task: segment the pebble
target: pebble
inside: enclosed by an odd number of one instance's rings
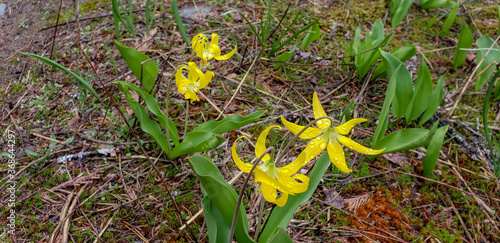
[[[7,10],[7,5],[2,3],[0,5],[0,16],[3,16],[5,13],[6,8]]]

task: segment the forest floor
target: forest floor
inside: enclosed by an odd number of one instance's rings
[[[169,160],[136,123],[131,123],[172,190],[181,212],[175,210],[160,178],[136,143],[105,90],[109,90],[129,117],[133,116],[120,87],[112,82],[120,80],[139,84],[113,43],[116,38],[110,0],[78,0],[79,19],[74,16],[74,1],[29,1],[0,0],[8,6],[0,19],[0,192],[0,242],[59,242],[66,234],[70,242],[160,242],[208,242],[207,228],[202,214],[198,216],[203,196],[200,186],[185,157]],[[423,58],[431,70],[434,85],[440,76],[445,76],[444,97],[435,117],[454,130],[446,136],[433,176],[425,177],[422,171],[425,149],[419,148],[372,158],[346,149],[347,162],[356,171],[346,175],[331,165],[312,197],[297,210],[287,230],[294,242],[500,242],[500,184],[492,169],[483,130],[482,109],[487,86],[477,91],[466,82],[476,66],[476,51],[470,51],[463,66],[453,69],[453,57],[462,24],[470,25],[475,40],[486,34],[494,40],[499,36],[498,1],[468,1],[458,9],[457,18],[444,38],[438,35],[446,18],[439,18],[434,25],[428,25],[434,16],[445,16],[451,9],[422,9],[414,3],[404,19],[396,29],[386,50],[407,45],[415,45],[419,53],[404,64],[417,67]],[[289,12],[276,32],[281,33],[297,13],[304,14],[294,26],[297,30],[318,18],[322,36],[306,50],[298,50],[289,62],[275,69],[273,58],[261,58],[251,67],[260,49],[250,27],[240,14],[258,26],[267,8],[263,1],[196,1],[197,14],[185,16],[183,20],[190,38],[201,32],[206,34],[217,33],[224,54],[237,45],[239,51],[232,59],[214,65],[215,78],[202,92],[205,97],[190,106],[188,115],[189,125],[217,118],[221,108],[225,114],[247,114],[259,110],[266,111],[259,122],[223,135],[227,142],[207,153],[228,181],[239,173],[231,158],[231,146],[237,137],[245,135],[254,140],[267,125],[281,125],[280,115],[306,123],[314,119],[311,107],[313,92],[317,93],[327,113],[337,116],[354,100],[353,116],[369,120],[351,134],[355,141],[365,140],[367,147],[375,130],[387,87],[387,79],[358,78],[346,57],[348,46],[358,25],[365,36],[377,19],[382,19],[387,34],[390,30],[389,1],[380,0],[340,1],[276,1],[272,9],[272,27],[277,26],[290,3]],[[145,1],[133,1],[135,38],[121,26],[119,41],[157,59],[164,78],[158,89],[158,99],[164,99],[166,92],[165,82],[172,74],[175,66],[188,60],[191,54],[177,29],[168,1],[162,1],[148,36],[145,25]],[[88,80],[101,97],[101,102],[84,90],[70,75],[19,53],[26,52],[48,57]],[[492,99],[488,123],[494,137],[499,137],[500,103]],[[254,235],[258,206],[254,192],[246,195],[250,232]],[[171,116],[185,117],[184,98],[173,88],[170,95],[174,105],[170,110]],[[9,182],[8,131],[15,135],[15,175]],[[395,131],[416,126],[390,117],[389,131]],[[182,12],[193,7],[193,1],[178,1]],[[251,68],[235,100],[231,99],[242,79]],[[240,156],[253,154],[251,149],[241,148]],[[244,177],[233,183],[234,189],[242,186]],[[14,181],[15,194],[8,191]]]

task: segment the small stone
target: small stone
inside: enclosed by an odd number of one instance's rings
[[[3,16],[4,15],[7,8],[7,5],[3,3],[1,4],[0,5],[0,16]]]

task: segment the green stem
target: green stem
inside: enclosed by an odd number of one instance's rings
[[[166,127],[166,136],[167,142],[168,154],[170,154],[171,149],[170,145],[169,130],[169,124],[168,126],[169,120],[169,100],[171,84],[174,76],[174,73],[169,79],[167,86],[166,101],[166,106],[164,114],[165,114],[167,124]],[[174,72],[175,74],[175,69]]]
[[[488,109],[490,97],[493,90],[494,83],[500,74],[500,70],[497,70],[497,71],[490,81],[488,88],[486,92],[484,104],[483,109],[483,118],[485,137],[489,147],[490,151],[491,160],[493,161],[493,164],[495,172],[499,172],[500,162],[500,155],[498,161],[495,160],[493,147],[491,141],[489,134],[488,121]]]
[[[257,158],[256,160],[252,161],[253,165],[246,178],[240,192],[233,217],[230,234],[229,241],[229,243],[232,243],[232,241],[234,234],[237,218],[244,191],[254,170],[257,166],[259,161],[267,154],[271,151],[274,151],[274,147],[270,146],[272,147],[267,148],[262,155]]]
[[[188,124],[189,114],[189,102],[190,104],[189,100],[186,100],[186,114],[184,124],[184,129],[183,138],[185,138],[187,131]]]

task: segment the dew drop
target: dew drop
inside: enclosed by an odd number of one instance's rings
[[[313,159],[315,157],[311,155],[310,158],[311,159]]]
[[[315,146],[311,144],[310,147],[312,149],[314,149]]]
[[[291,163],[291,166],[294,167],[296,165],[293,163]]]
[[[322,125],[323,122],[320,120],[318,121],[317,122],[318,125]]]
[[[320,137],[317,137],[316,140],[320,140]]]
[[[321,143],[320,148],[323,149],[326,147],[326,143],[322,142],[324,143]]]

